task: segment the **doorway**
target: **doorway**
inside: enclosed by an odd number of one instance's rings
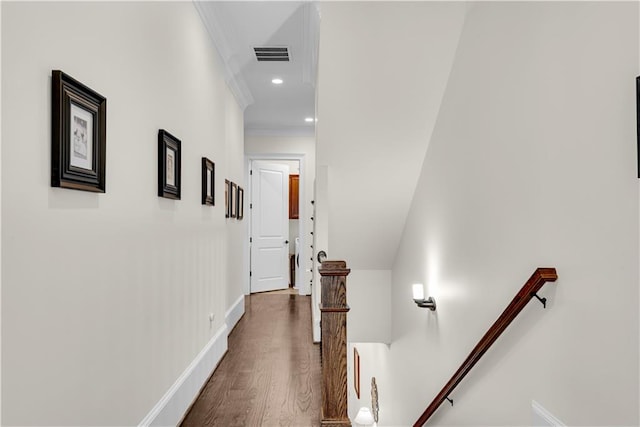
[[[302,295],[310,295],[310,273],[304,260],[309,257],[310,237],[304,220],[306,216],[306,205],[311,203],[306,198],[305,154],[283,154],[281,155],[247,155],[246,162],[249,213],[247,246],[245,252],[246,279],[245,294],[278,289],[290,289],[295,293]],[[289,194],[287,194],[287,208],[277,209],[278,213],[287,217],[279,219],[286,221],[286,238],[279,227],[264,231],[260,229],[264,224],[265,206],[274,206],[273,201],[268,201],[272,197],[279,197],[274,192],[274,187],[279,187],[285,176],[278,177],[277,167],[272,171],[264,169],[264,165],[283,166],[287,168],[287,188],[290,179],[298,183],[297,204],[288,206]],[[263,245],[265,236],[274,238],[274,247],[265,250]],[[275,225],[275,219],[272,215],[276,210],[271,208],[267,214]],[[286,251],[284,255],[277,253],[286,245]],[[268,187],[267,191],[262,191],[261,186]],[[267,205],[259,205],[266,200]],[[261,168],[262,172],[257,171]]]

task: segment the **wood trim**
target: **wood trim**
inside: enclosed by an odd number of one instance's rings
[[[424,425],[433,414],[497,339],[528,303],[532,299],[532,294],[538,292],[546,282],[555,282],[557,279],[557,274],[555,268],[538,268],[519,291],[508,306],[481,339],[458,369],[414,424],[414,427],[420,427]]]
[[[289,177],[289,219],[299,219],[299,174],[290,174]]]
[[[318,270],[321,276],[347,276],[351,270],[346,267],[346,262],[342,261],[330,261],[328,260],[323,262]]]
[[[330,306],[326,307],[321,305],[320,307],[320,311],[323,312],[346,312],[350,311],[350,307],[349,306],[341,307],[332,307]]]
[[[324,261],[319,270],[321,276],[321,328],[322,380],[322,426],[351,426],[347,411],[348,398],[347,381],[347,313],[350,309],[346,303],[346,277],[349,273],[345,261]]]

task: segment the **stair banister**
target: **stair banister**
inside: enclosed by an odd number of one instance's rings
[[[347,339],[346,335],[347,315],[349,308],[346,301],[346,278],[350,271],[344,261],[328,261],[324,259],[319,270],[321,277],[321,337],[322,371],[322,402],[321,427],[350,427],[351,423],[347,411]]]
[[[456,387],[509,325],[528,303],[537,293],[546,282],[555,282],[557,279],[557,274],[555,268],[538,268],[516,295],[507,307],[474,348],[462,364],[414,424],[414,427],[422,427],[445,400],[449,400],[449,396]],[[538,298],[545,304],[547,300]]]

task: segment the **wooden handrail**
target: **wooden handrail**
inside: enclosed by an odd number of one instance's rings
[[[347,365],[347,314],[349,310],[346,295],[346,278],[350,272],[344,261],[329,261],[325,259],[322,263],[319,272],[321,276],[321,349],[322,371],[322,396],[321,419],[320,426],[325,427],[350,427],[351,423],[348,414]]]
[[[557,279],[557,274],[555,268],[538,268],[516,295],[511,302],[474,348],[464,362],[434,399],[415,423],[413,427],[422,427],[427,421],[473,367],[527,304],[531,299],[542,287],[547,282],[555,282]]]

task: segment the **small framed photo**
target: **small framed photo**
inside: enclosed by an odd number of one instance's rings
[[[158,133],[158,196],[171,199],[180,200],[181,196],[181,141],[172,135],[164,129],[160,129]]]
[[[224,187],[225,193],[225,218],[229,218],[230,216],[230,197],[229,193],[230,185],[230,181],[226,179],[225,178],[225,183]]]
[[[354,346],[354,386],[357,398],[359,399],[360,397],[360,357],[358,352],[356,348]]]
[[[637,164],[638,170],[638,178],[640,178],[640,76],[636,78],[636,104],[637,126],[637,150],[638,166]]]
[[[52,70],[52,133],[51,186],[103,193],[106,192],[105,180],[106,172],[106,98],[63,72],[59,70]]]
[[[233,218],[237,218],[237,213],[238,215],[237,208],[237,203],[238,187],[236,183],[231,182],[231,186],[229,191],[230,197],[230,217]]]
[[[243,218],[244,204],[244,190],[243,188],[238,186],[237,201],[237,218],[238,220],[242,220]]]
[[[210,160],[202,156],[202,205],[215,206],[214,190],[215,164]]]

